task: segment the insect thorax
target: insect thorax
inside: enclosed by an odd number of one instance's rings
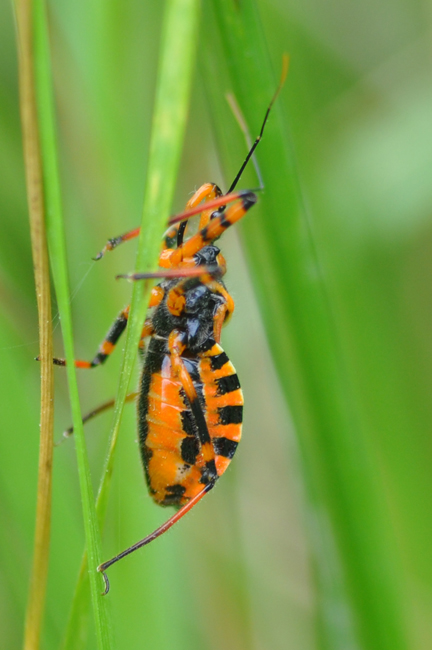
[[[208,341],[213,338],[214,317],[220,305],[226,302],[224,296],[216,290],[220,286],[223,291],[225,285],[219,280],[214,282],[211,289],[197,278],[189,278],[184,285],[185,306],[180,316],[173,315],[167,306],[166,302],[169,291],[177,285],[177,280],[163,282],[160,286],[165,290],[165,297],[155,311],[152,318],[152,322],[156,335],[167,339],[172,331],[176,329],[186,334],[186,347],[188,352],[193,355],[198,353],[205,348]]]

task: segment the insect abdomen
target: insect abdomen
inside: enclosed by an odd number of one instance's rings
[[[181,384],[173,375],[169,354],[162,354],[157,365],[146,360],[142,378],[142,390],[139,402],[139,427],[142,458],[151,497],[160,505],[182,505],[204,488],[199,481],[201,474],[195,463],[198,452],[198,445],[192,417],[186,402]]]
[[[142,376],[139,404],[139,429],[142,458],[150,494],[159,505],[182,506],[203,489],[206,461],[201,457],[198,429],[180,381],[174,376],[170,356],[159,341],[153,340],[150,344]],[[183,359],[191,374],[208,429],[215,456],[216,469],[218,477],[225,471],[235,452],[241,436],[243,397],[234,368],[221,347],[217,344],[197,359]]]

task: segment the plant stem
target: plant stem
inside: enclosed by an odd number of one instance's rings
[[[40,439],[35,536],[33,563],[26,615],[24,645],[25,650],[36,650],[39,646],[41,629],[45,605],[48,570],[51,518],[53,443],[54,386],[53,382],[51,301],[48,256],[46,237],[43,186],[40,147],[37,118],[33,49],[32,0],[19,0],[16,5],[18,33],[20,102],[24,153],[32,248],[39,322],[41,388]]]

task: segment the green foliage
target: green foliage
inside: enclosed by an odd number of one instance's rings
[[[220,244],[228,263],[227,284],[236,302],[236,312],[222,340],[239,373],[246,399],[244,438],[231,469],[200,507],[164,537],[111,569],[110,612],[118,648],[224,648],[231,649],[405,648],[427,650],[431,644],[432,556],[428,545],[432,530],[431,429],[430,259],[432,187],[429,181],[431,106],[428,22],[417,3],[296,3],[284,0],[260,0],[255,14],[255,3],[223,1],[203,4],[195,82],[174,203],[159,212],[181,210],[192,190],[210,179],[227,188],[247,153],[243,138],[223,95],[234,92],[254,137],[278,80],[282,52],[289,51],[292,67],[257,154],[266,189],[241,226],[249,272],[235,232],[225,234]],[[129,300],[130,287],[113,276],[135,269],[134,243],[126,244],[96,264],[90,261],[106,240],[139,224],[145,183],[152,173],[148,157],[162,25],[162,3],[76,1],[49,6],[59,139],[59,152],[76,356],[90,358],[114,317]],[[20,139],[14,29],[9,5],[0,6],[0,34],[5,54],[0,64],[0,166],[2,173],[0,258],[2,435],[0,439],[0,609],[4,647],[20,646],[32,552],[38,444],[37,328]],[[73,442],[55,449],[52,545],[43,648],[58,648],[64,636],[85,541]],[[119,435],[101,555],[105,560],[154,529],[169,514],[153,505],[146,493],[137,449],[133,408],[126,407]],[[84,413],[117,393],[122,344],[105,369],[79,373],[78,384]],[[112,415],[105,415],[89,424],[85,431],[94,493],[102,475]],[[56,438],[71,422],[64,372],[56,370]],[[75,648],[96,647],[92,617],[86,640],[74,638]],[[240,182],[243,188],[258,185],[252,167]],[[55,351],[62,357],[62,341],[55,317]],[[171,170],[163,178],[169,203]],[[265,330],[277,370],[271,364]],[[257,293],[265,329],[254,300]]]

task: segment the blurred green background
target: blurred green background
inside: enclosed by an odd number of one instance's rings
[[[431,8],[425,3],[379,0],[373,3],[261,0],[258,5],[274,68],[279,71],[281,53],[291,53],[290,76],[278,101],[287,115],[312,236],[321,265],[329,311],[333,315],[338,344],[352,391],[360,459],[366,457],[374,482],[366,487],[360,514],[367,521],[370,493],[379,502],[396,612],[400,612],[399,628],[389,632],[395,647],[426,650],[432,645],[432,376],[431,307],[432,189],[432,145]],[[227,284],[236,302],[236,313],[222,340],[240,376],[246,399],[244,438],[230,470],[212,494],[173,531],[111,570],[110,608],[118,648],[295,650],[381,648],[359,631],[371,596],[358,612],[348,565],[357,561],[337,546],[346,533],[343,518],[336,519],[326,508],[326,496],[310,498],[310,446],[301,427],[297,434],[272,362],[238,230],[225,234],[221,244],[228,263]],[[114,317],[129,300],[130,288],[113,277],[134,267],[134,243],[127,244],[97,264],[90,261],[106,240],[137,225],[141,212],[163,3],[112,0],[108,3],[58,0],[50,6],[52,47],[77,357],[90,359]],[[0,443],[0,632],[3,648],[20,648],[33,543],[39,412],[38,334],[20,134],[14,20],[10,3],[0,4],[0,224],[0,369],[2,416]],[[55,450],[52,548],[43,648],[60,648],[84,542],[74,446],[67,442]],[[146,492],[137,447],[133,407],[126,408],[104,538],[104,559],[130,545],[162,522],[168,513],[152,505]],[[204,89],[202,51],[212,49],[213,26],[204,10],[200,46],[183,156],[173,213],[181,210],[192,191],[210,179],[227,189],[232,177],[223,172],[213,125],[215,117]],[[120,350],[104,368],[79,375],[83,413],[116,394]],[[86,428],[95,488],[98,483],[111,419],[107,414]],[[66,381],[60,368],[56,370],[56,438],[70,422]],[[330,442],[324,452],[330,463],[344,464],[343,451]],[[288,211],[265,215],[274,228],[291,217]],[[265,274],[257,250],[251,251],[254,274]],[[56,354],[63,354],[59,324],[54,318]],[[242,147],[228,169],[239,168],[246,151]],[[249,129],[256,134],[266,104]],[[370,570],[381,580],[371,549]],[[90,624],[88,644],[77,647],[96,647]],[[357,529],[359,546],[369,531]],[[230,130],[238,128],[227,110]],[[263,157],[272,156],[263,139]],[[246,237],[252,211],[242,229]],[[276,358],[279,369],[288,359]],[[270,341],[277,357],[278,341]]]

